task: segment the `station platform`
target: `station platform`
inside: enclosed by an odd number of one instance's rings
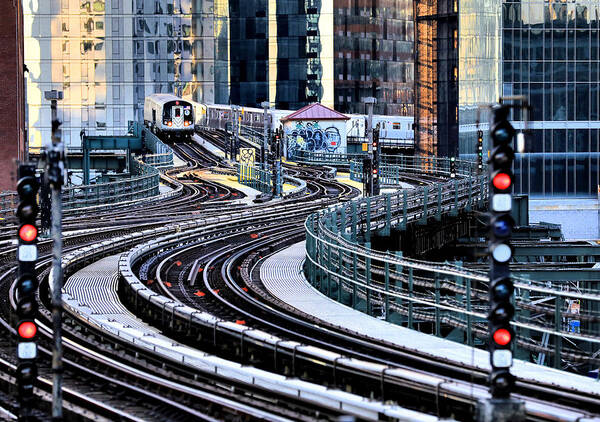
[[[305,278],[302,268],[305,257],[305,242],[299,242],[270,256],[260,267],[261,281],[272,295],[301,311],[314,316],[332,325],[345,328],[365,337],[387,342],[409,351],[462,366],[468,366],[490,371],[489,352],[413,330],[372,317],[330,299],[313,288]],[[511,371],[518,379],[534,381],[549,386],[558,386],[577,392],[596,395],[600,401],[600,382],[589,378],[515,359]]]

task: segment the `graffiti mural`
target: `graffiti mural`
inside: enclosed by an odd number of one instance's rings
[[[248,166],[253,166],[255,161],[255,154],[256,150],[253,148],[240,148],[240,164]]]
[[[306,122],[298,121],[293,129],[287,133],[288,157],[294,157],[298,151],[323,152],[336,152],[340,146],[341,142],[341,138],[339,130],[335,127],[331,126],[324,129],[320,127],[319,122]]]

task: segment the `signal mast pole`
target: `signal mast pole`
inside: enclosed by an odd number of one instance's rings
[[[513,249],[510,243],[514,224],[511,214],[514,177],[512,170],[514,157],[513,140],[516,131],[508,120],[510,109],[513,105],[500,104],[492,109],[493,121],[490,130],[490,138],[493,144],[489,162],[489,240],[488,244],[490,268],[489,273],[489,311],[488,315],[489,337],[489,348],[491,371],[489,379],[491,399],[479,402],[478,422],[517,422],[525,420],[525,403],[510,396],[514,388],[515,378],[510,372],[513,361],[513,343],[516,334],[511,325],[515,311],[513,303],[514,288],[509,265],[513,255]],[[524,148],[523,134],[517,135],[519,152]],[[524,100],[522,107],[526,107]]]
[[[52,368],[53,378],[52,401],[52,421],[62,421],[63,416],[62,405],[62,389],[63,373],[62,360],[63,356],[62,343],[62,297],[63,277],[61,261],[62,251],[62,205],[61,190],[64,178],[64,146],[62,142],[62,134],[60,128],[61,123],[57,116],[57,100],[64,98],[62,91],[45,91],[45,98],[51,101],[52,119],[52,144],[47,153],[47,178],[52,189],[51,202],[52,219],[51,224],[51,234],[53,242],[52,277],[52,316],[54,341],[53,346]]]

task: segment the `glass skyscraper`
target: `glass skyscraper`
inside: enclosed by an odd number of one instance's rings
[[[44,99],[43,92],[52,89],[64,91],[64,100],[59,103],[59,117],[63,122],[63,136],[68,146],[80,146],[80,130],[99,135],[124,134],[129,120],[142,120],[144,97],[152,93],[169,91],[200,102],[259,106],[264,99],[280,109],[296,109],[315,101],[343,112],[364,113],[364,97],[375,96],[378,100],[374,113],[400,115],[413,115],[413,40],[412,3],[407,0],[32,0],[24,2],[25,60],[31,71],[28,86],[30,145],[35,148],[50,141],[50,106]]]
[[[459,21],[458,28],[458,115],[459,155],[475,159],[477,151],[477,133],[479,129],[483,132],[484,144],[484,151],[491,149],[488,142],[489,114],[487,109],[479,106],[498,102],[501,95],[502,61],[501,12],[501,3],[496,0],[460,0],[458,17]]]
[[[458,0],[416,0],[415,4],[416,18],[416,55],[415,90],[416,98],[415,135],[415,152],[421,155],[456,156],[458,147]]]
[[[600,65],[600,4],[596,1],[580,1],[506,0],[502,2],[488,1],[462,0],[460,4],[459,114],[460,128],[460,155],[474,157],[476,145],[475,113],[477,104],[497,103],[499,96],[523,95],[528,99],[532,107],[529,125],[532,134],[528,139],[526,153],[517,155],[515,163],[515,193],[528,194],[532,197],[596,196],[599,183],[600,129],[599,115]],[[519,110],[512,113],[513,123],[516,128],[523,128],[523,115]],[[480,126],[487,138],[487,115],[482,113]]]
[[[596,1],[503,1],[502,9],[503,69],[503,95],[524,95],[528,97],[533,108],[531,119],[532,137],[529,143],[529,152],[518,157],[515,167],[517,177],[515,191],[537,196],[596,196],[599,182],[598,161],[600,149],[599,142],[600,123],[599,118],[599,44],[600,4]],[[514,114],[515,119],[523,119],[519,113]]]

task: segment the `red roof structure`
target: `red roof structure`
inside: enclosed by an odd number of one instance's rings
[[[329,108],[318,103],[314,103],[306,106],[283,118],[281,121],[317,120],[349,120],[350,118],[343,114]]]

